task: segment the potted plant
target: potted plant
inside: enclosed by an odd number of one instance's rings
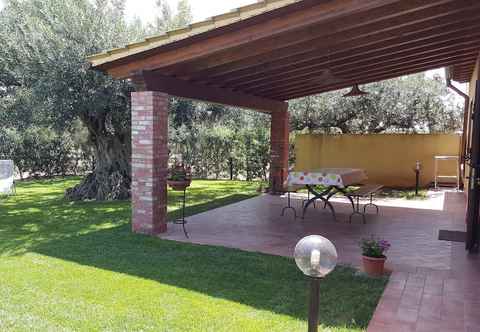
[[[189,168],[185,168],[183,164],[175,164],[169,171],[167,182],[170,187],[174,190],[179,191],[183,191],[190,186],[192,180],[191,176],[191,172]]]
[[[363,259],[363,263],[364,269],[367,274],[371,276],[380,276],[384,274],[384,268],[385,262],[387,258],[385,254],[391,246],[389,242],[383,239],[378,239],[372,236],[372,237],[367,239],[363,239],[360,244],[362,251]]]

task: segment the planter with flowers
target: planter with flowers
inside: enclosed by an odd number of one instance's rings
[[[167,178],[167,183],[173,190],[178,191],[185,191],[190,185],[192,180],[190,168],[185,168],[184,164],[175,164],[169,171],[168,180]]]
[[[389,250],[391,245],[388,241],[382,239],[378,239],[372,236],[371,238],[361,240],[360,246],[362,250],[364,271],[371,276],[380,276],[384,274],[384,267],[386,259],[385,253]]]

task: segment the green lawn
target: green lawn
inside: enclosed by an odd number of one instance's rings
[[[99,203],[73,203],[64,201],[62,197],[64,189],[76,183],[77,179],[19,183],[17,196],[0,202],[0,331],[271,331],[306,331],[307,283],[291,259],[216,247],[183,244],[132,234],[129,227],[130,209],[128,202]],[[370,279],[356,275],[350,268],[339,268],[321,284],[321,322],[326,331],[359,331],[365,329],[385,284],[385,279]],[[243,182],[195,181],[190,192],[189,214],[254,196],[258,185]],[[171,216],[177,213],[172,200]]]

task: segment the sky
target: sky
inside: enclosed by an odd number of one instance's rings
[[[224,13],[236,8],[256,2],[256,0],[189,0],[194,14],[194,20],[198,21],[215,15]],[[155,0],[127,0],[127,15],[130,17],[138,16],[144,20],[151,21],[153,16],[152,9],[154,6]],[[176,0],[167,0],[174,9],[176,6]],[[0,0],[0,10],[3,6],[4,0]]]
[[[189,0],[194,17],[194,21],[200,21],[212,16],[228,12],[232,9],[257,2],[255,0]],[[147,21],[151,21],[153,16],[152,8],[154,8],[155,0],[127,0],[126,12],[129,17],[133,17],[137,16]],[[177,0],[167,0],[170,4],[172,8],[176,7]]]

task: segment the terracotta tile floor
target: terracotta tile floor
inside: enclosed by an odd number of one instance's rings
[[[334,204],[338,221],[334,221],[330,213],[318,206],[309,208],[305,219],[294,218],[291,210],[283,217],[279,215],[286,202],[286,198],[266,195],[241,202],[190,217],[187,229],[191,239],[185,238],[179,225],[170,225],[168,233],[161,238],[179,241],[222,246],[285,256],[291,256],[298,240],[307,235],[320,234],[330,239],[337,247],[340,263],[360,266],[361,258],[358,246],[359,240],[372,234],[386,238],[393,244],[388,256],[387,268],[393,270],[392,276],[367,331],[452,331],[480,331],[480,262],[478,257],[466,255],[463,244],[438,240],[438,229],[464,230],[465,197],[462,193],[450,192],[435,192],[426,201],[380,200],[380,215],[368,215],[366,226],[358,219],[351,224],[347,222],[352,207],[342,199],[335,199]],[[302,197],[296,197],[292,202],[300,214]]]

